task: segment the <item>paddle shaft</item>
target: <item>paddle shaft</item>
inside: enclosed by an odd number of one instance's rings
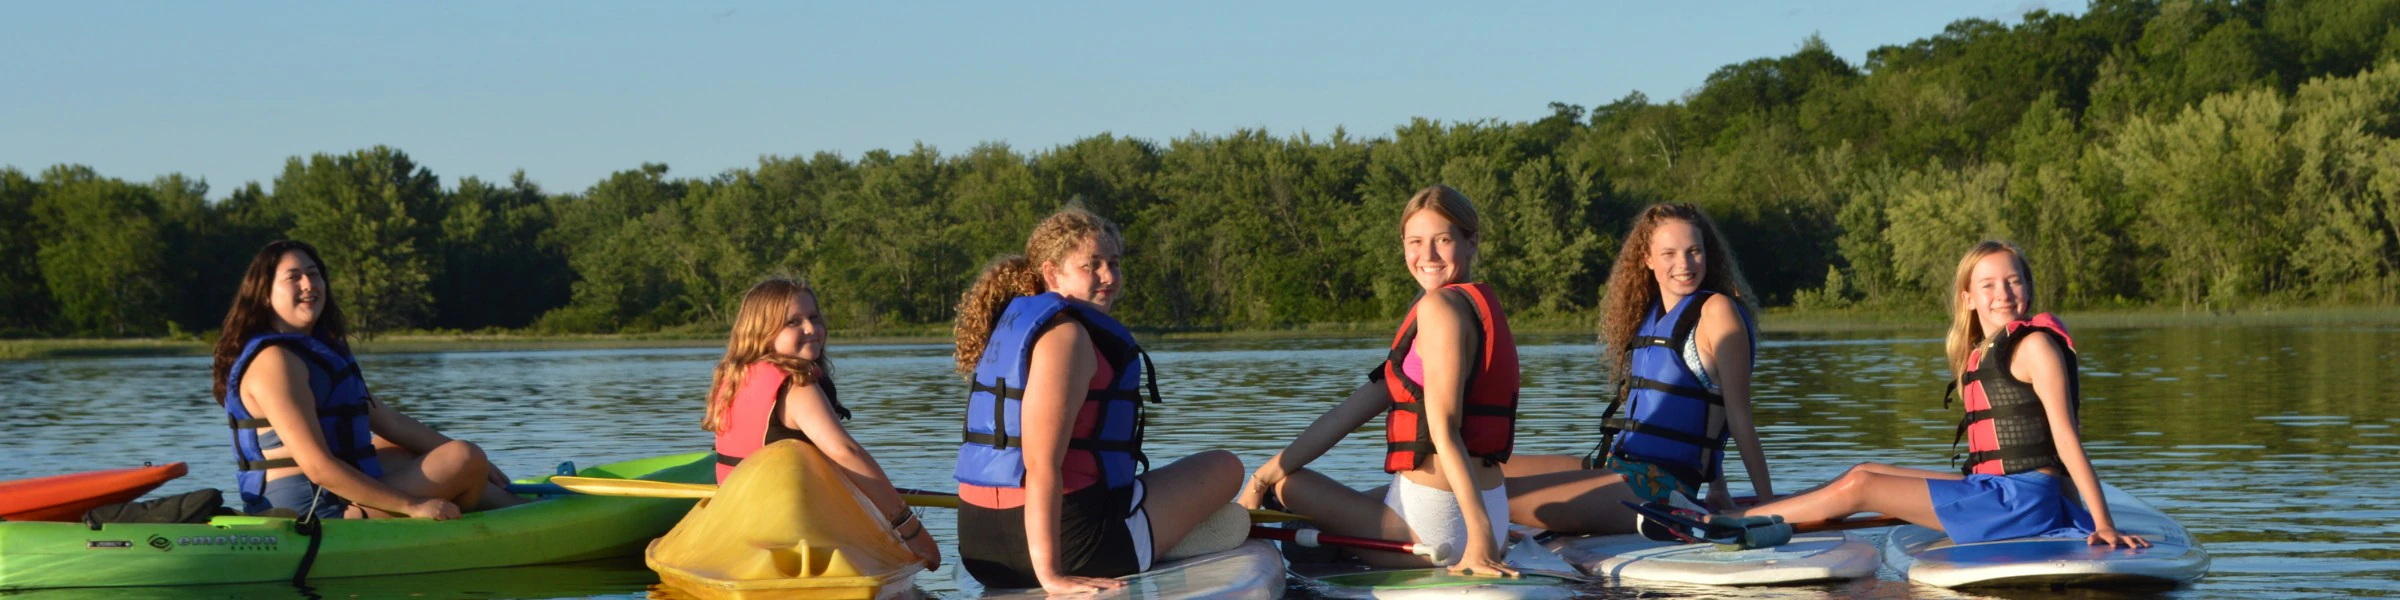
[[[1805,533],[1852,530],[1894,526],[1907,524],[1906,520],[1890,516],[1874,516],[1870,517],[1855,517],[1847,519],[1819,521],[1793,524],[1794,533]]]
[[[959,501],[955,493],[924,490],[913,488],[896,488],[903,496],[908,498],[911,506],[935,506],[951,508],[957,508]],[[1263,509],[1248,510],[1252,523],[1275,523],[1307,520],[1305,516],[1286,512]]]
[[[1249,538],[1291,542],[1307,547],[1335,546],[1418,555],[1438,564],[1450,552],[1446,544],[1429,547],[1421,544],[1380,539],[1355,537],[1324,533],[1314,529],[1290,529],[1252,525]]]
[[[513,493],[547,495],[558,495],[564,493],[609,496],[700,499],[713,497],[717,489],[715,485],[679,483],[646,480],[560,476],[553,476],[548,484],[512,484],[507,488]],[[912,507],[957,508],[960,500],[955,494],[906,488],[898,488],[905,502]],[[1277,511],[1251,509],[1250,514],[1253,523],[1267,523],[1306,520],[1303,516]]]

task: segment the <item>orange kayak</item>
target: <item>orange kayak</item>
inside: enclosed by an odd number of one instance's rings
[[[187,474],[187,467],[182,461],[164,465],[95,471],[0,482],[0,519],[11,521],[76,521],[89,509],[105,505],[130,501],[168,481]]]

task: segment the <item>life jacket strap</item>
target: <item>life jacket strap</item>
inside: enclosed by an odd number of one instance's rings
[[[1468,403],[1463,406],[1462,412],[1463,416],[1508,417],[1515,417],[1514,407],[1497,405]],[[1420,414],[1425,414],[1424,402],[1406,402],[1396,400],[1390,404],[1392,410]]]
[[[1724,406],[1724,400],[1721,394],[1698,388],[1670,384],[1639,376],[1632,376],[1630,385],[1634,388],[1651,390],[1661,392],[1674,396],[1695,399],[1716,406]]]
[[[1720,445],[1723,438],[1712,439],[1673,429],[1624,418],[1613,418],[1604,423],[1604,427],[1620,432],[1634,433],[1658,437],[1690,445],[1704,449],[1713,449]]]
[[[1132,440],[1098,440],[1079,438],[1069,438],[1067,447],[1072,450],[1083,450],[1097,452],[1122,452],[1139,454],[1140,442]],[[990,433],[971,432],[965,435],[965,442],[998,448],[1019,447],[1023,445],[1022,436],[1008,436]],[[719,463],[729,465],[738,464],[739,458],[731,459],[735,462],[725,462],[726,458],[720,455]]]
[[[2055,447],[2025,446],[2016,446],[1989,451],[1971,452],[1966,455],[1966,462],[1969,467],[1991,461],[1997,460],[2002,461],[2032,458],[2055,457]]]
[[[1975,422],[2000,418],[2029,417],[2046,417],[2047,413],[2042,404],[2036,403],[2006,405],[1980,410],[1967,411],[1961,421],[1960,426],[1961,431]]]
[[[237,456],[237,470],[242,471],[262,471],[276,468],[297,467],[298,463],[290,457],[260,460],[252,460]],[[333,453],[336,458],[353,464],[368,458],[373,458],[377,455],[375,449],[371,447],[367,447],[341,451],[337,451]]]
[[[1425,457],[1438,454],[1437,448],[1428,440],[1403,442],[1387,442],[1387,453],[1399,453],[1404,452],[1413,453],[1412,468],[1417,464],[1421,464]],[[1505,461],[1508,453],[1479,453],[1468,451],[1467,456],[1483,459],[1486,466],[1495,465]]]
[[[717,464],[723,465],[729,467],[736,467],[743,461],[745,457],[732,456],[721,453],[717,454],[716,460]]]
[[[971,392],[978,392],[989,393],[1000,399],[1013,399],[1022,400],[1024,391],[1022,388],[1011,388],[1005,385],[1005,378],[997,379],[995,384],[986,384],[980,381],[976,381],[971,384]]]
[[[332,409],[319,412],[319,419],[334,418],[349,418],[367,414],[369,410],[368,406],[362,403],[337,407]],[[272,426],[265,417],[256,417],[245,419],[236,419],[229,416],[229,427],[233,429],[259,429]]]

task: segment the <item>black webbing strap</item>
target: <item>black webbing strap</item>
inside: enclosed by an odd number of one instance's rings
[[[321,486],[314,486],[315,492],[308,507],[295,519],[295,533],[308,538],[308,543],[291,581],[294,586],[304,586],[308,575],[319,552],[323,539],[323,529],[321,520],[316,513],[316,508],[326,494]]]
[[[992,432],[981,436],[970,431],[967,441],[984,444],[998,449],[1005,450],[1015,444],[1019,440],[1014,436],[1005,435],[1005,427],[1007,419],[1005,404],[1010,389],[1006,384],[1005,377],[995,378],[994,392],[996,397],[992,402],[991,424]],[[1022,389],[1016,391],[1016,398],[1022,399]]]
[[[2007,460],[2055,456],[2055,446],[2025,445],[2026,446],[2006,447],[1991,451],[1971,452],[1966,455],[1966,463],[1970,466],[1994,460]]]
[[[260,471],[277,468],[298,467],[297,461],[289,457],[254,461],[237,456],[237,471]],[[359,461],[377,456],[376,450],[372,446],[333,452],[334,457],[349,463],[355,464]]]
[[[1135,398],[1135,405],[1137,410],[1130,452],[1141,467],[1141,472],[1146,474],[1150,467],[1150,463],[1145,452],[1141,448],[1146,436],[1147,408],[1140,398]],[[1158,389],[1156,378],[1156,365],[1143,349],[1137,345],[1133,349],[1140,359],[1140,367],[1144,370],[1146,390],[1148,394],[1148,404],[1163,404]]]
[[[363,403],[338,407],[317,413],[320,419],[337,418],[350,418],[368,413],[371,408],[367,405]],[[258,429],[273,426],[265,417],[255,417],[247,419],[236,419],[228,415],[229,427],[235,429]]]
[[[1718,406],[1724,406],[1724,400],[1721,394],[1707,391],[1703,389],[1670,384],[1639,376],[1632,376],[1629,386],[1636,389],[1644,389],[1662,392],[1675,396],[1699,400],[1708,404]]]
[[[997,385],[988,385],[979,381],[971,383],[971,393],[978,392],[989,393],[1000,399],[1013,399],[1022,400],[1024,390],[1020,388],[1010,388],[1005,385],[1005,378],[997,379]]]
[[[1461,411],[1462,416],[1492,416],[1513,417],[1515,413],[1513,407],[1483,404],[1465,404]],[[1390,406],[1396,411],[1424,414],[1424,402],[1411,402],[1393,401]]]
[[[1613,419],[1606,424],[1617,431],[1635,433],[1658,437],[1706,449],[1715,448],[1722,441],[1628,419]]]

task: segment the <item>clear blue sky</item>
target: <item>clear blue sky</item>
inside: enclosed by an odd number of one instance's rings
[[[1958,18],[2014,21],[2029,8],[2081,14],[2080,0],[1846,1],[1831,2],[1190,2],[564,3],[14,2],[0,12],[0,164],[34,172],[60,162],[88,164],[105,175],[142,182],[172,171],[206,179],[218,199],[248,180],[270,185],[288,157],[386,144],[402,149],[453,186],[460,176],[502,179],[520,168],[550,192],[581,191],[611,172],[662,161],[683,177],[754,166],[760,156],[907,148],[920,141],[953,155],[990,140],[1031,152],[1101,132],[1158,140],[1258,126],[1277,133],[1382,135],[1414,116],[1452,120],[1539,118],[1552,100],[1594,106],[1639,90],[1657,101],[1681,98],[1723,64],[1790,53],[1813,32],[1855,65],[1872,49],[1931,36]]]

